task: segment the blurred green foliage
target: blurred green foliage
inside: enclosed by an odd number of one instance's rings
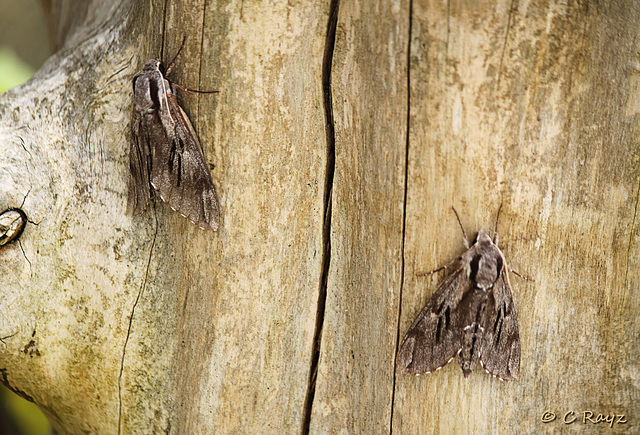
[[[49,422],[36,405],[18,396],[0,384],[0,434],[5,435],[49,435],[51,431]]]
[[[0,49],[0,93],[25,82],[33,75],[34,70],[19,58],[9,46],[2,46]]]

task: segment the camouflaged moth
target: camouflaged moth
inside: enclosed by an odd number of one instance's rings
[[[434,371],[447,364],[457,355],[465,377],[469,376],[478,360],[487,372],[505,381],[518,378],[521,352],[516,310],[508,277],[506,261],[498,246],[497,221],[493,240],[483,231],[479,231],[474,244],[470,245],[457,213],[453,208],[462,230],[466,252],[456,260],[457,266],[438,288],[410,327],[399,349],[397,360],[404,372],[417,375]]]
[[[201,228],[215,231],[218,229],[220,212],[216,191],[198,139],[194,129],[186,114],[177,102],[171,82],[165,78],[165,71],[161,60],[153,59],[146,62],[142,70],[133,77],[134,106],[131,120],[130,173],[127,213],[137,215],[147,208],[151,196],[152,188],[169,205]]]

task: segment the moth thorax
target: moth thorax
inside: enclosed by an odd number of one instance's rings
[[[485,252],[475,256],[472,260],[470,265],[471,269],[471,278],[476,284],[479,289],[489,289],[493,286],[499,275],[502,266],[500,256],[491,255],[492,253]]]

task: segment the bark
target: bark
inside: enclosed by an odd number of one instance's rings
[[[613,423],[615,430],[633,431],[640,406],[638,334],[640,255],[637,215],[640,180],[638,166],[640,58],[638,54],[640,7],[629,2],[588,3],[392,1],[375,4],[351,1],[277,3],[121,1],[51,3],[48,15],[57,51],[27,84],[0,95],[0,210],[19,206],[31,220],[20,240],[0,248],[0,338],[0,380],[40,406],[59,433],[441,433],[490,433],[563,431],[563,415],[588,432],[602,429],[582,414],[624,415],[627,423]],[[478,369],[466,380],[455,360],[430,376],[403,376],[394,361],[399,341],[446,273],[417,276],[450,262],[464,250],[453,205],[471,238],[479,228],[492,232],[500,204],[500,245],[511,267],[535,282],[511,276],[522,342],[521,379],[506,384]],[[169,78],[184,86],[221,93],[183,95],[181,101],[200,138],[221,203],[221,225],[217,233],[202,231],[160,202],[138,217],[126,216],[131,78],[151,56],[170,62],[186,39]]]
[[[140,432],[217,433],[238,430],[253,432],[270,427],[293,432],[301,430],[310,366],[322,260],[323,195],[326,152],[322,104],[321,72],[327,5],[281,5],[227,4],[140,2],[92,3],[78,26],[66,35],[64,45],[27,85],[2,96],[3,205],[22,205],[31,221],[19,243],[2,249],[2,331],[18,332],[1,349],[6,384],[38,403],[59,432],[124,433]],[[170,61],[187,37],[170,77],[177,83],[201,90],[220,89],[220,94],[188,94],[181,100],[199,135],[224,209],[219,232],[203,232],[158,200],[155,207],[136,219],[125,215],[128,174],[129,121],[132,105],[131,78],[150,56]]]

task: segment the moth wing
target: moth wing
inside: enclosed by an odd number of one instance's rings
[[[175,210],[182,214],[201,228],[216,231],[219,225],[219,205],[216,191],[203,155],[201,147],[196,134],[186,114],[178,104],[173,95],[169,94],[167,99],[168,107],[173,119],[179,120],[170,124],[164,121],[165,127],[168,131],[166,144],[153,143],[153,165],[151,177],[151,182],[162,198],[166,202]]]
[[[517,319],[517,315],[505,266],[494,286],[487,304],[487,312],[485,318],[483,351],[480,359],[485,371],[505,381],[518,378],[521,352]]]
[[[129,163],[130,169],[130,175],[128,191],[127,214],[137,215],[145,210],[148,205],[151,193],[149,179],[151,158],[150,151],[150,136],[148,128],[145,128],[145,117],[134,108],[131,121],[130,159]]]
[[[463,267],[459,266],[439,287],[412,324],[402,342],[398,355],[398,364],[403,367],[403,372],[414,374],[429,373],[440,368],[453,359],[460,349],[461,343],[461,332],[457,326],[459,316],[457,312],[458,305],[469,284]]]

